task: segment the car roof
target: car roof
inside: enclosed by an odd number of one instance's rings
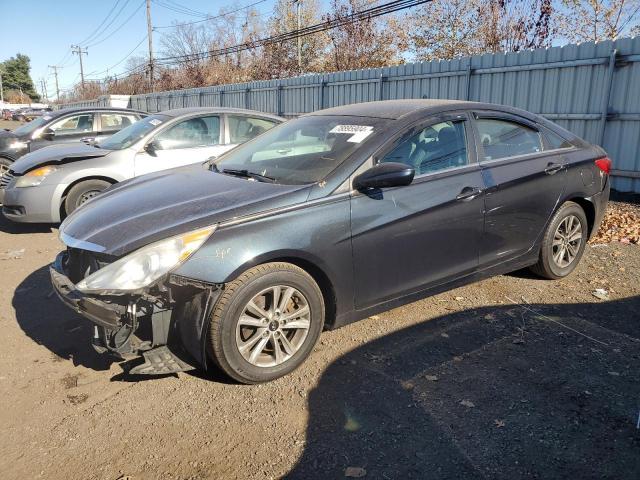
[[[72,108],[66,108],[50,112],[50,116],[55,117],[65,115],[71,113],[96,112],[105,111],[113,111],[122,112],[139,113],[143,114],[148,115],[148,113],[141,110],[137,110],[133,109],[118,107],[74,107]]]
[[[507,113],[511,113],[531,118],[532,114],[523,110],[503,105],[457,100],[433,99],[402,99],[400,100],[391,100],[367,102],[335,107],[309,113],[304,116],[326,116],[330,115],[341,116],[354,116],[380,118],[396,120],[408,115],[420,112],[424,114],[435,113],[451,110],[480,109],[498,110]]]
[[[285,121],[286,119],[273,114],[253,110],[237,108],[223,107],[186,107],[184,108],[180,108],[156,112],[157,114],[161,114],[173,117],[185,116],[186,115],[205,114],[209,113],[214,114],[224,114],[222,113],[234,114],[251,115],[275,119],[282,121]]]

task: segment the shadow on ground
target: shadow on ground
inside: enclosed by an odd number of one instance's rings
[[[595,304],[508,306],[476,309],[448,315],[396,332],[352,351],[330,365],[309,397],[309,422],[304,453],[286,479],[344,478],[347,467],[366,469],[366,478],[381,479],[418,478],[422,479],[529,478],[640,478],[640,430],[635,429],[640,407],[640,296],[623,300]]]
[[[13,222],[7,219],[4,215],[0,214],[0,231],[3,232],[13,234],[50,233],[53,229],[53,224],[42,224],[20,223]]]
[[[50,280],[48,266],[39,269],[28,276],[15,290],[12,303],[15,310],[17,322],[27,336],[47,348],[54,354],[56,359],[71,359],[74,364],[97,370],[107,370],[114,361],[113,357],[97,354],[90,345],[90,340],[93,334],[93,328],[91,323],[64,305],[58,298],[53,291]]]

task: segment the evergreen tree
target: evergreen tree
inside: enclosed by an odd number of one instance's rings
[[[36,92],[33,81],[30,75],[30,57],[19,53],[17,55],[1,63],[0,68],[3,78],[3,85],[5,89],[9,89],[22,90],[23,93],[29,96],[32,100],[37,101],[40,99],[40,95]]]

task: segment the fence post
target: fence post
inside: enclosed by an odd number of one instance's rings
[[[156,95],[156,112],[159,112],[160,110],[160,96],[158,95]]]
[[[219,90],[219,107],[223,107],[223,98],[224,90]]]
[[[245,91],[245,108],[248,109],[250,108],[250,88],[246,88]]]
[[[385,80],[386,82],[387,77],[385,77],[382,73],[379,78],[378,86],[378,100],[384,100],[384,89],[383,91],[384,85]]]
[[[200,107],[204,106],[202,104],[203,93],[204,92],[200,91],[198,93],[198,106]]]
[[[282,106],[282,95],[283,87],[280,83],[277,87],[276,93],[277,97],[277,113],[278,117],[283,115]]]
[[[471,58],[469,58],[469,62],[467,66],[467,69],[465,77],[466,84],[465,87],[466,92],[465,93],[465,100],[469,101],[470,100],[471,92],[471,75],[473,74],[473,70],[471,66]]]
[[[598,136],[598,143],[601,147],[604,141],[604,137],[608,113],[609,108],[609,104],[614,72],[617,53],[617,49],[613,49],[610,55],[609,60],[607,74],[605,81],[603,96],[599,129]]]
[[[320,88],[319,109],[324,109],[325,102],[324,101],[325,91],[326,81],[321,81],[320,84]]]

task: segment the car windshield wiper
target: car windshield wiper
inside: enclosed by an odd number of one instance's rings
[[[221,171],[216,168],[216,170],[222,173],[241,177],[254,179],[263,182],[276,183],[276,179],[272,177],[249,171],[245,169],[222,169]]]

